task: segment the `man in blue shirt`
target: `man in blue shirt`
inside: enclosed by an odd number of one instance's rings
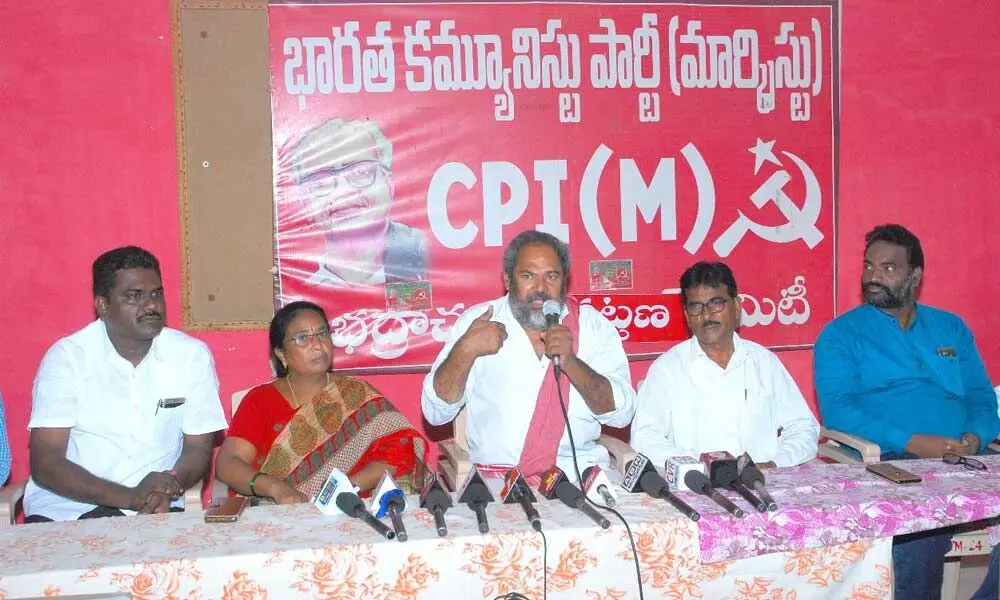
[[[970,330],[957,315],[914,302],[922,276],[925,261],[918,237],[899,225],[881,225],[867,234],[862,281],[863,304],[837,318],[825,327],[815,345],[815,385],[825,426],[866,438],[880,445],[883,460],[910,458],[939,458],[947,453],[970,455],[980,452],[1000,431],[996,394],[991,385]],[[896,538],[894,549],[897,598],[937,598],[940,590],[944,555],[950,547],[950,535],[939,532]],[[988,578],[976,598],[997,598],[997,553],[995,549]]]
[[[12,456],[9,445],[6,427],[6,423],[2,396],[0,396],[0,488],[4,485],[9,476],[12,460]]]

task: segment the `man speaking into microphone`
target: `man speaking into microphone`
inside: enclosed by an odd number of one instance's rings
[[[806,462],[816,456],[819,426],[793,379],[775,354],[759,344],[743,339],[736,333],[743,312],[735,278],[728,266],[720,262],[699,262],[686,270],[679,280],[687,324],[693,335],[690,339],[675,346],[655,360],[638,395],[635,420],[632,426],[631,446],[662,468],[667,458],[687,455],[696,457],[706,452],[727,451],[737,456],[746,452],[762,467],[786,467]]]
[[[436,426],[452,421],[463,407],[468,411],[467,434],[470,457],[485,476],[501,477],[514,465],[528,478],[536,478],[554,463],[576,481],[569,440],[559,401],[560,390],[567,407],[581,471],[591,465],[609,466],[607,451],[596,443],[602,424],[625,427],[633,417],[634,399],[628,364],[617,330],[599,311],[566,298],[571,263],[567,245],[554,236],[540,231],[524,231],[513,239],[504,253],[502,280],[507,295],[469,308],[450,329],[448,340],[423,383],[422,410],[428,422]],[[562,374],[556,383],[556,362]]]

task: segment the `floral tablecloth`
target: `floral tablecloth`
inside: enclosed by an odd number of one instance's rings
[[[863,465],[833,464],[808,464],[792,468],[767,471],[768,487],[779,507],[779,511],[761,514],[756,512],[734,493],[724,493],[748,513],[744,519],[736,519],[709,500],[692,494],[680,495],[703,514],[698,528],[701,561],[707,563],[732,560],[766,553],[844,544],[858,540],[885,537],[967,523],[989,528],[995,544],[1000,537],[995,524],[1000,513],[1000,455],[978,457],[988,464],[989,472],[971,471],[960,465],[949,465],[940,460],[892,461],[896,465],[921,477],[923,481],[917,484],[895,484],[866,471]]]
[[[382,598],[409,600],[491,598],[514,590],[541,600],[544,584],[549,599],[638,599],[635,567],[624,527],[617,523],[607,530],[598,530],[588,518],[560,504],[542,501],[538,505],[547,539],[547,553],[539,534],[531,530],[518,506],[490,505],[491,533],[479,535],[473,514],[461,505],[448,511],[449,537],[438,538],[426,510],[410,510],[406,515],[410,539],[404,543],[382,540],[360,522],[344,517],[326,517],[311,505],[250,508],[236,524],[205,524],[199,512],[18,526],[0,529],[0,599],[128,591],[137,600],[225,599],[274,600],[289,598],[344,600]],[[631,526],[638,551],[646,599],[765,599],[845,598],[857,600],[891,599],[891,540],[886,538],[862,540],[828,547],[767,554],[741,560],[706,564],[700,561],[697,526],[677,513],[664,502],[634,495],[621,500],[621,511]]]

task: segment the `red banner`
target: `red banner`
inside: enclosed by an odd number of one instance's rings
[[[665,319],[639,314],[638,307],[666,306],[683,270],[698,260],[722,260],[734,268],[745,312],[742,335],[772,347],[809,346],[834,312],[834,255],[839,31],[837,0],[802,3],[651,4],[543,3],[273,5],[269,8],[279,302],[310,299],[326,307],[334,330],[338,369],[413,368],[432,363],[453,321],[469,306],[503,294],[501,256],[507,243],[523,229],[545,230],[568,242],[573,260],[569,293],[585,296],[620,328],[629,354],[654,354],[668,348],[684,320],[679,310]]]

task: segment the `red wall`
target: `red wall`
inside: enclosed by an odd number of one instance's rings
[[[92,318],[89,267],[96,254],[120,244],[135,243],[151,249],[162,261],[171,322],[179,323],[179,264],[177,192],[168,0],[57,1],[6,3],[0,50],[0,239],[4,240],[0,268],[4,281],[0,317],[1,390],[6,398],[17,480],[27,473],[26,431],[32,380],[43,353],[57,338],[77,329]],[[911,226],[923,240],[928,259],[922,300],[962,313],[977,335],[992,378],[1000,378],[1000,323],[995,305],[1000,292],[995,260],[1000,253],[993,206],[1000,176],[991,158],[1000,155],[1000,80],[995,75],[1000,51],[992,41],[1000,37],[1000,3],[977,0],[925,0],[917,4],[886,0],[844,0],[843,21],[839,301],[842,309],[856,305],[862,234],[876,223],[892,220]],[[199,334],[212,348],[225,395],[266,378],[266,335],[262,332]],[[374,376],[370,379],[414,421],[419,422],[419,375]],[[781,355],[808,397],[812,397],[811,352],[801,351]],[[648,362],[633,365],[635,379],[644,376]]]

